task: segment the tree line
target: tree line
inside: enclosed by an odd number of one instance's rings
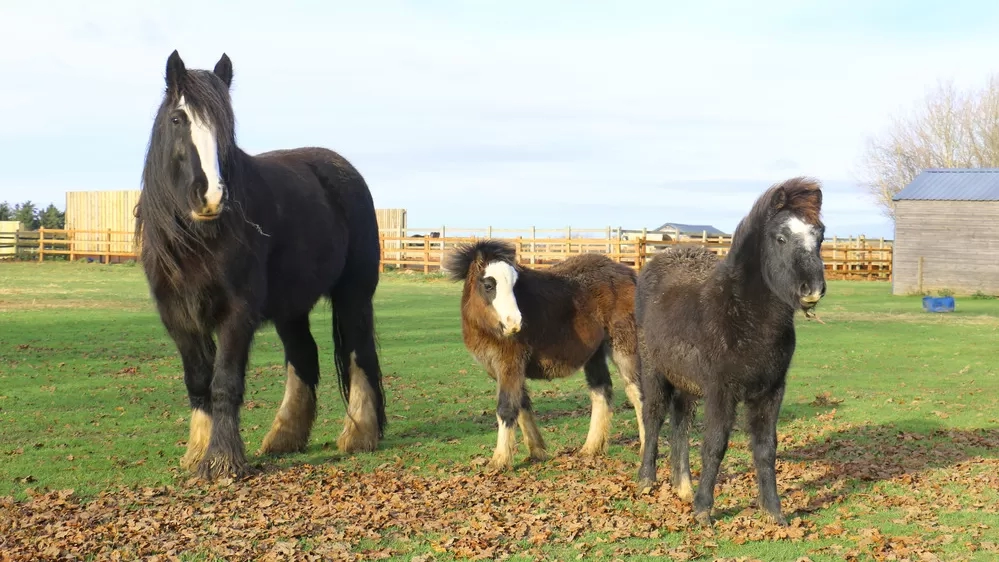
[[[11,206],[7,201],[0,202],[0,221],[20,221],[27,230],[35,230],[39,228],[54,229],[63,229],[65,225],[65,213],[51,204],[46,208],[40,209],[31,200]]]
[[[986,168],[999,167],[999,74],[989,76],[983,85],[962,90],[955,87],[952,82],[941,82],[918,103],[908,115],[893,116],[890,126],[880,135],[869,138],[861,163],[862,183],[874,197],[886,215],[894,220],[894,196],[926,168]]]

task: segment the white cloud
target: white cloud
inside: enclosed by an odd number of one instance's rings
[[[762,188],[789,175],[806,174],[845,186],[826,196],[827,209],[844,225],[856,215],[854,204],[868,205],[862,224],[881,229],[885,223],[863,194],[849,186],[864,139],[887,124],[888,115],[917,99],[941,76],[967,84],[982,81],[999,58],[999,44],[966,37],[914,40],[899,36],[796,30],[803,8],[791,1],[751,7],[633,5],[595,15],[590,5],[567,12],[553,5],[505,4],[501,7],[379,5],[296,3],[275,11],[272,3],[245,3],[237,15],[226,3],[98,2],[22,3],[4,13],[5,33],[0,34],[0,103],[11,110],[0,134],[0,199],[61,200],[63,190],[136,188],[152,114],[159,102],[166,58],[177,47],[190,67],[210,68],[224,50],[234,59],[235,93],[239,141],[251,152],[292,145],[321,144],[339,150],[359,167],[383,206],[409,205],[412,223],[424,216],[487,214],[481,203],[489,197],[531,198],[537,205],[653,200],[669,182],[739,180],[712,191],[710,201],[662,220],[711,222],[710,217],[738,217]]]

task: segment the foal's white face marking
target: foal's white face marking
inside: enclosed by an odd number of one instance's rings
[[[214,214],[219,211],[224,192],[218,156],[217,142],[213,131],[208,124],[198,118],[192,110],[187,106],[186,101],[182,95],[179,101],[178,108],[186,114],[191,124],[191,131],[192,141],[197,150],[203,171],[206,176],[208,185],[204,195],[207,205],[206,209],[192,211],[192,216],[196,219],[200,218],[197,213]]]
[[[494,278],[496,282],[496,293],[492,303],[493,308],[495,309],[504,328],[504,335],[511,335],[519,331],[521,327],[522,316],[517,304],[513,289],[518,277],[516,270],[508,262],[496,261],[488,264],[484,271],[484,276]]]
[[[816,249],[818,242],[818,238],[815,227],[803,221],[797,217],[791,217],[786,223],[786,225],[794,236],[800,241],[802,245],[807,251],[812,252]]]

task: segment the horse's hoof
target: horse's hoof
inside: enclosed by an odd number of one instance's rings
[[[679,484],[672,487],[677,496],[684,501],[689,502],[693,501],[694,497],[694,493],[693,488],[689,480],[685,480]]]
[[[197,467],[197,476],[201,479],[210,482],[226,478],[230,478],[237,480],[244,478],[252,474],[251,468],[243,456],[208,452],[200,462]]]
[[[710,529],[713,528],[713,522],[711,517],[709,511],[694,512],[694,518],[698,524],[702,527]]]
[[[179,462],[181,468],[188,472],[195,473],[199,464],[203,457],[204,451],[197,451],[189,450],[186,454],[182,456]]]
[[[778,526],[787,527],[788,523],[786,519],[783,515],[779,513],[775,514],[773,513],[765,512],[764,517],[765,520]]]
[[[607,446],[591,446],[585,445],[579,450],[578,454],[583,457],[590,458],[596,458],[605,455],[607,452]]]
[[[488,471],[499,472],[504,472],[512,470],[512,462],[508,460],[504,459],[498,459],[494,457],[494,458],[490,460],[486,467]]]
[[[308,435],[297,434],[285,428],[279,427],[270,431],[265,437],[260,447],[257,452],[258,456],[273,455],[278,455],[303,452],[307,449],[308,441]]]
[[[655,480],[647,478],[644,478],[639,481],[638,485],[638,489],[639,495],[647,495],[651,493],[655,486]]]
[[[547,451],[543,449],[532,451],[527,459],[527,462],[543,462],[547,461],[550,457]]]

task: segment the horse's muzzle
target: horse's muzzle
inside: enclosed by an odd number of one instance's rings
[[[200,209],[191,211],[191,218],[196,221],[203,222],[217,219],[220,215],[223,209],[223,205],[220,201],[217,205],[206,205]]]
[[[507,321],[501,322],[501,327],[502,333],[504,337],[509,337],[514,335],[520,332],[522,327],[520,318],[508,318]]]

